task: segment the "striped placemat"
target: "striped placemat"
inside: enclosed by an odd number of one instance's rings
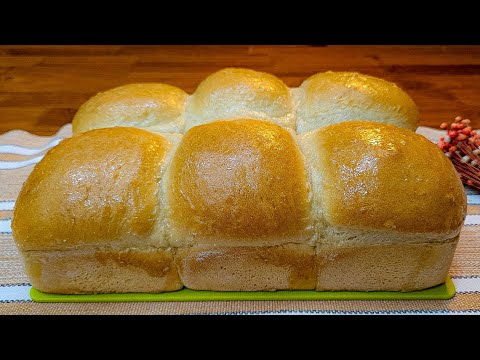
[[[16,198],[22,185],[37,162],[44,156],[45,152],[64,138],[71,136],[71,125],[67,124],[51,137],[36,136],[24,131],[16,130],[0,135],[0,314],[305,314],[480,314],[480,192],[466,186],[468,206],[467,215],[450,271],[450,275],[456,287],[457,294],[450,300],[394,300],[372,301],[344,300],[282,301],[226,301],[174,302],[80,303],[36,303],[31,300],[29,293],[31,286],[24,272],[21,260],[11,235],[11,217]],[[417,132],[436,142],[443,132],[421,126]]]

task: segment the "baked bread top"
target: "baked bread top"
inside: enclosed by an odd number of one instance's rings
[[[171,225],[168,232],[176,244],[180,241],[190,244],[240,245],[272,245],[291,242],[305,243],[312,238],[312,220],[310,214],[310,192],[303,157],[291,133],[284,128],[270,122],[248,119],[217,121],[191,128],[184,136],[174,155],[166,180],[167,205],[169,209],[167,220]]]
[[[416,127],[418,112],[412,100],[396,85],[380,79],[355,73],[320,73],[309,78],[298,89],[290,89],[276,76],[247,69],[226,68],[213,74],[203,81],[192,96],[177,88],[162,84],[132,84],[110,90],[95,96],[80,108],[73,121],[75,137],[63,141],[46,155],[28,179],[18,199],[13,224],[14,235],[22,249],[52,249],[91,244],[154,246],[266,246],[290,243],[312,244],[330,238],[351,241],[351,231],[357,232],[356,240],[362,241],[362,230],[371,238],[396,241],[410,237],[416,241],[441,241],[457,236],[465,215],[466,201],[462,185],[451,163],[433,143],[409,130]],[[349,118],[359,114],[378,122]],[[327,114],[332,124],[325,126]]]
[[[375,77],[353,72],[326,72],[316,74],[306,79],[299,88],[289,88],[282,80],[271,74],[243,68],[225,68],[210,75],[202,81],[192,95],[186,94],[183,90],[169,85],[157,83],[129,84],[99,93],[88,100],[79,108],[72,122],[74,135],[96,128],[119,126],[129,126],[145,128],[156,132],[183,133],[192,127],[217,120],[249,118],[270,121],[299,133],[303,133],[338,122],[352,120],[363,120],[388,123],[414,131],[418,125],[418,110],[412,99],[394,83]]]
[[[159,83],[135,83],[121,86],[99,93],[87,100],[77,111],[72,121],[73,131],[76,134],[97,128],[120,126],[143,128],[156,132],[174,132],[179,133],[183,132],[185,121],[184,117],[186,102],[188,94],[179,88],[170,85]]]
[[[226,68],[210,75],[200,83],[190,100],[187,107],[187,115],[186,130],[196,125],[205,123],[220,119],[248,118],[268,120],[295,130],[294,108],[290,90],[278,77],[268,73],[239,68]]]
[[[419,114],[418,109],[410,96],[394,83],[375,77],[355,72],[335,72],[329,71],[316,74],[305,80],[297,91],[297,130],[299,134],[335,123],[350,120],[365,120],[391,124],[414,131],[418,128]]]
[[[319,241],[348,242],[436,242],[451,239],[458,235],[466,213],[466,199],[461,182],[452,164],[435,145],[420,135],[391,125],[362,121],[342,122],[301,135],[268,121],[249,119],[219,120],[191,128],[185,135],[157,134],[141,129],[121,127],[92,130],[65,140],[48,152],[36,167],[22,189],[16,204],[12,226],[16,241],[22,250],[47,249],[53,250],[86,246],[132,247],[139,248],[171,246],[268,246],[292,243],[312,245]]]
[[[407,130],[388,124],[359,121],[351,121],[332,125],[300,136],[302,146],[307,157],[307,164],[310,168],[313,184],[317,197],[316,206],[320,207],[321,217],[329,226],[370,230],[381,230],[394,233],[413,233],[419,241],[427,239],[421,235],[440,239],[451,238],[458,232],[464,220],[466,209],[466,197],[459,177],[449,159],[432,143],[424,137]]]
[[[94,245],[123,246],[134,245],[138,247],[152,245],[160,246],[165,245],[163,233],[155,232],[159,209],[163,205],[160,201],[158,187],[166,155],[171,146],[170,142],[164,137],[142,129],[119,127],[93,130],[64,140],[50,150],[36,166],[26,181],[16,202],[12,226],[14,237],[21,250],[53,250]]]

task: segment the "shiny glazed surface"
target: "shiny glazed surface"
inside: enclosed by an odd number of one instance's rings
[[[284,116],[294,110],[288,87],[278,78],[272,74],[241,68],[227,68],[212,74],[200,83],[190,105],[192,120],[196,117],[210,121],[216,119],[231,117],[243,117],[247,114],[255,115],[259,117],[267,119]]]
[[[18,244],[23,250],[34,249],[49,249],[74,247],[92,243],[109,242],[129,237],[145,237],[152,231],[158,209],[158,188],[160,164],[168,148],[168,143],[163,137],[141,129],[119,127],[94,130],[65,140],[48,152],[28,178],[18,198],[12,225],[14,236]]]
[[[73,133],[78,134],[95,128],[119,126],[146,127],[157,127],[174,122],[183,115],[187,97],[187,93],[177,87],[160,83],[135,83],[121,86],[98,93],[83,104],[76,113],[72,121]],[[179,133],[183,128],[176,129]]]
[[[386,124],[353,121],[340,124],[335,124],[319,130],[316,134],[318,150],[323,156],[319,157],[321,163],[323,182],[323,191],[322,195],[325,218],[332,225],[341,225],[374,229],[388,229],[407,232],[423,232],[448,233],[460,227],[466,212],[466,198],[461,181],[449,160],[435,145],[425,138],[410,131]]]
[[[410,96],[394,83],[380,78],[355,72],[338,72],[329,71],[313,75],[304,81],[301,86],[304,91],[304,98],[297,110],[298,117],[302,119],[304,124],[301,124],[302,132],[312,130],[323,126],[348,120],[366,120],[384,123],[388,123],[415,131],[418,125],[419,117],[418,109]]]
[[[302,156],[291,134],[280,126],[267,122],[242,119],[244,120],[218,121],[192,128],[186,133],[173,158],[167,192],[170,209],[169,219],[188,236],[198,236],[229,237],[245,239],[253,238],[295,236],[304,232],[308,222],[310,208],[308,184]]]

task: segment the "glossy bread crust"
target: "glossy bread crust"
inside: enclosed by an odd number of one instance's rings
[[[415,131],[419,122],[419,111],[410,96],[394,83],[375,77],[355,72],[336,72],[329,71],[316,74],[305,80],[296,92],[297,104],[297,132],[302,133],[340,122],[351,120],[365,120],[389,124]]]
[[[12,225],[13,235],[18,246],[23,250],[62,250],[94,245],[122,246],[127,245],[139,247],[164,245],[164,239],[154,231],[160,207],[158,185],[160,181],[161,171],[170,143],[162,136],[140,129],[119,127],[99,129],[66,139],[49,151],[37,165],[23,186],[16,203]]]
[[[159,83],[134,83],[121,86],[101,92],[92,97],[79,108],[72,121],[72,129],[74,135],[94,129],[119,126],[143,128],[151,131],[177,133],[183,132],[185,124],[184,113],[188,94],[181,89],[170,85]]]
[[[394,83],[375,77],[354,72],[335,72],[329,71],[313,75],[307,79],[297,88],[290,88],[281,80],[272,74],[244,68],[224,68],[210,75],[201,82],[194,93],[190,95],[177,87],[160,83],[137,83],[124,85],[101,92],[87,100],[78,110],[72,122],[74,135],[96,128],[120,126],[130,126],[142,128],[161,133],[183,133],[192,127],[218,120],[247,118],[271,121],[284,127],[303,133],[335,123],[357,119],[385,123],[412,130],[417,129],[419,115],[417,107],[409,95]]]
[[[312,242],[313,232],[310,215],[310,189],[307,180],[303,157],[295,142],[293,135],[283,128],[273,123],[255,120],[241,120],[219,121],[191,128],[183,138],[175,153],[166,177],[167,221],[172,244],[206,244],[219,246],[230,245],[272,245],[290,242],[301,243]]]
[[[321,154],[316,161],[316,170],[321,174],[322,182],[320,186],[323,212],[325,221],[332,226],[355,227],[371,230],[386,230],[421,234],[426,233],[449,234],[456,232],[462,225],[466,212],[466,197],[459,177],[448,158],[433,144],[424,137],[393,125],[359,121],[332,125],[314,132],[313,146],[317,146],[316,153]]]
[[[194,126],[221,119],[251,118],[256,119],[269,120],[288,128],[295,129],[294,108],[293,100],[290,93],[290,89],[278,78],[272,74],[241,68],[225,68],[210,75],[200,83],[195,92],[188,103],[186,117],[186,131]]]
[[[223,69],[204,80],[192,96],[160,84],[129,85],[98,95],[80,109],[74,121],[75,136],[54,147],[37,165],[25,183],[15,205],[12,224],[13,236],[23,257],[28,276],[39,291],[65,293],[144,292],[176,291],[184,286],[197,290],[248,291],[300,289],[378,291],[411,291],[437,285],[446,278],[466,212],[466,199],[461,182],[452,164],[433,143],[409,130],[416,128],[416,107],[400,89],[382,80],[351,73],[324,73],[308,79],[299,89],[289,89],[275,76],[244,69]],[[185,115],[190,129],[182,136]],[[377,122],[354,120],[358,114]],[[84,132],[91,127],[105,127]]]

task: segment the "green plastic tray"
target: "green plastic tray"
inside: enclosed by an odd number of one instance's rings
[[[53,294],[43,293],[32,287],[30,293],[32,300],[36,302],[60,302],[64,303],[85,302],[150,302],[173,301],[214,301],[281,300],[425,300],[429,299],[444,300],[452,298],[455,294],[455,287],[450,277],[447,277],[445,283],[428,289],[410,292],[350,292],[344,291],[340,292],[314,291],[310,290],[306,291],[299,290],[293,291],[259,292],[230,292],[200,291],[184,289],[173,292],[159,293],[137,293],[115,294],[93,294],[73,295]]]

